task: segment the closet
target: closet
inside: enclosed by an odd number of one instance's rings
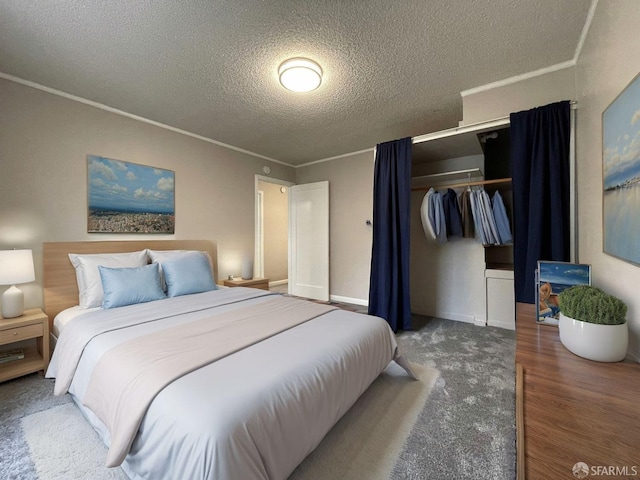
[[[483,325],[515,329],[515,308],[513,270],[513,245],[484,245],[475,238],[450,237],[444,244],[426,237],[420,216],[420,209],[424,196],[431,187],[443,193],[452,188],[459,195],[464,189],[484,189],[491,198],[497,190],[502,197],[509,220],[510,229],[513,233],[513,216],[512,189],[509,168],[509,120],[503,120],[447,130],[413,138],[412,156],[411,281],[412,312]]]

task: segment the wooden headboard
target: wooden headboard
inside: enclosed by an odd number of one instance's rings
[[[43,243],[44,295],[45,312],[49,317],[50,331],[53,331],[53,320],[60,311],[78,304],[78,291],[75,270],[68,257],[68,253],[86,254],[132,252],[142,250],[147,248],[155,250],[171,250],[178,249],[207,251],[211,257],[214,271],[214,279],[217,279],[217,248],[213,242],[206,240],[161,240],[153,241],[146,240],[142,241],[111,241],[67,242],[51,242]]]

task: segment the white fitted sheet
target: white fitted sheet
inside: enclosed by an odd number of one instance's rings
[[[158,394],[147,411],[130,452],[122,466],[131,479],[285,479],[318,444],[330,429],[396,355],[395,339],[385,320],[337,309],[181,377]],[[212,310],[203,307],[215,297],[240,293],[238,289],[226,289],[193,296],[192,312],[107,332],[97,336],[86,345],[69,390],[78,405],[108,446],[110,435],[102,423],[82,402],[92,370],[102,353],[130,338],[209,314]],[[265,296],[216,307],[215,312],[233,309],[240,305],[264,301]],[[166,311],[169,299],[150,303],[148,307]],[[56,368],[53,360],[47,376],[55,376]],[[75,321],[91,321],[91,314],[87,316]]]
[[[86,308],[82,308],[79,306],[73,306],[62,311],[54,318],[53,327],[53,334],[58,338],[66,325],[72,320],[78,316],[82,314],[98,310],[100,310],[100,307]]]

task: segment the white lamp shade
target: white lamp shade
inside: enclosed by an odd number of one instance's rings
[[[32,250],[28,249],[10,250],[0,251],[0,285],[13,285],[33,282],[35,278]]]
[[[322,79],[322,69],[318,64],[310,60],[302,58],[294,58],[286,61],[281,64],[278,70],[280,81],[283,86],[289,90],[296,92],[308,92],[314,90],[320,86]]]

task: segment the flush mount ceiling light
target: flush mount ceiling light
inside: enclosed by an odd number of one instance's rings
[[[292,58],[282,63],[278,70],[280,82],[286,89],[296,92],[308,92],[317,89],[321,83],[322,77],[322,69],[317,63],[305,58]]]

